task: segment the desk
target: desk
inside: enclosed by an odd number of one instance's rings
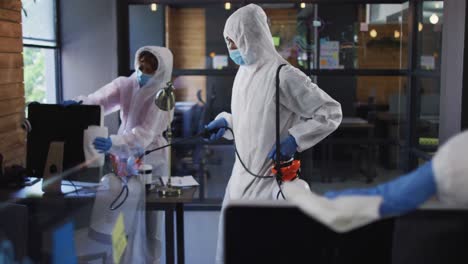
[[[374,125],[365,120],[361,118],[345,117],[342,121],[336,132],[333,133],[327,138],[323,141],[322,155],[325,162],[325,166],[327,169],[331,167],[331,161],[333,157],[333,146],[338,144],[345,145],[368,145],[367,154],[367,169],[365,173],[366,178],[367,182],[371,182],[376,176],[375,161],[375,156],[373,152],[374,142],[373,143],[374,131]],[[343,137],[338,134],[344,131],[356,131],[360,133],[366,135],[362,138],[350,137],[345,136]],[[331,182],[331,178],[329,174],[326,180],[323,176],[321,181],[326,181]],[[326,155],[325,151],[328,151],[328,155]],[[361,131],[365,133],[361,133]]]
[[[166,263],[171,264],[175,263],[174,258],[175,254],[174,245],[174,210],[176,214],[177,256],[177,263],[181,264],[185,263],[184,228],[184,203],[189,203],[193,201],[193,198],[197,188],[190,188],[188,189],[184,189],[181,196],[177,197],[162,197],[156,192],[148,192],[146,198],[146,208],[149,210],[159,210],[163,209],[165,212],[165,224],[166,258]]]
[[[184,203],[188,203],[192,201],[197,188],[192,188],[184,189],[180,197],[161,197],[157,192],[147,192],[146,199],[146,206],[147,210],[165,210],[166,252],[166,263],[171,264],[175,264],[175,248],[174,244],[175,238],[175,231],[177,238],[177,263],[185,263],[184,246]],[[53,206],[65,202],[71,206],[78,206],[93,203],[95,196],[91,194],[83,195],[85,194],[78,195],[74,192],[61,196],[45,196],[41,190],[42,180],[33,185],[18,189],[0,189],[0,200],[5,201],[20,202],[29,205],[41,202],[49,203]],[[174,229],[174,211],[176,214],[176,232]]]

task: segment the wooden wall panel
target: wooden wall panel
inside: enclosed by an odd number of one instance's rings
[[[21,68],[13,68],[11,69],[0,69],[0,84],[19,83],[23,82],[23,69]]]
[[[20,13],[21,11],[22,3],[21,5],[21,0],[1,0],[0,3],[0,9],[4,9],[16,11]]]
[[[21,124],[23,120],[24,116],[24,114],[22,113],[16,113],[18,114],[7,115],[9,116],[0,117],[0,133],[5,133],[14,130],[16,130],[21,127]]]
[[[0,152],[4,157],[5,165],[19,164],[24,166],[26,147],[25,139],[26,137],[25,133],[21,128],[21,124],[24,118],[24,108],[25,104],[24,93],[23,58],[22,53],[23,47],[22,38],[21,15],[21,0],[0,0]]]
[[[0,53],[21,53],[23,49],[22,44],[22,38],[17,38],[1,37],[0,35]]]
[[[19,23],[21,22],[21,13],[16,11],[4,9],[0,9],[0,21],[7,21]]]
[[[5,21],[0,21],[0,36],[4,37],[17,38],[21,38],[22,32],[21,24],[13,22]]]
[[[202,98],[206,98],[206,89],[204,89],[206,86],[206,76],[179,76],[173,79],[175,90],[175,94],[178,101],[184,101],[199,102],[196,95],[199,90],[203,91],[202,92]]]
[[[290,64],[296,67],[300,67],[297,58],[297,48],[293,40],[299,34],[297,31],[297,17],[298,11],[294,8],[283,8],[281,9],[265,9],[265,12],[269,20],[270,24],[270,28],[271,32],[274,37],[280,37],[280,42],[278,50],[284,51],[288,50],[290,51],[282,54],[284,56],[289,53],[289,55],[286,59]]]
[[[166,40],[167,46],[172,52],[174,56],[174,69],[206,69],[206,27],[205,10],[202,8],[172,8],[168,7],[166,10]],[[197,102],[196,92],[201,89],[204,95],[206,92],[206,76],[184,76],[175,79],[174,84],[176,91],[176,101],[190,101]]]
[[[205,10],[201,8],[168,8],[169,12],[167,27],[168,36],[167,45],[173,53],[174,57],[174,68],[179,69],[201,69],[205,68],[206,57],[205,14]]]
[[[0,53],[0,69],[23,68],[23,55],[22,57],[21,53]]]
[[[18,98],[14,99],[0,100],[0,117],[5,116],[16,113],[20,113],[25,110],[24,109],[24,98]]]
[[[381,104],[388,105],[390,97],[400,95],[405,96],[406,78],[402,77],[394,76],[361,76],[357,78],[357,101],[363,103],[367,103],[368,98],[370,95],[374,95],[377,104]]]
[[[0,100],[12,99],[17,98],[23,98],[25,93],[24,88],[24,84],[22,83],[15,83],[13,84],[6,84],[0,85]]]
[[[388,25],[370,25],[368,32],[360,32],[359,37],[359,45],[357,55],[358,67],[361,69],[403,69],[407,67],[407,56],[408,52],[407,45],[408,35],[406,30],[401,30],[407,28],[407,25],[387,24]],[[357,101],[366,103],[370,95],[375,95],[377,104],[388,104],[389,97],[404,93],[405,83],[406,78],[396,77],[382,77],[357,77]],[[368,33],[373,29],[377,30],[377,36],[374,40]],[[395,31],[400,32],[400,38],[395,38]]]
[[[20,129],[16,129],[5,133],[1,133],[0,136],[0,149],[7,149],[17,145],[24,145],[26,136],[24,130]]]
[[[7,149],[7,151],[2,151],[0,148],[0,152],[5,154],[4,155],[4,162],[7,166],[9,165],[16,164],[20,164],[24,166],[25,166],[25,162],[26,144],[18,144],[20,145],[15,145]]]

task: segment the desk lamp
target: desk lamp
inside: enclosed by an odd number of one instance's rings
[[[173,142],[172,141],[171,114],[171,110],[175,107],[175,102],[174,87],[172,82],[168,82],[166,87],[157,92],[155,99],[155,104],[160,110],[168,112],[169,118],[167,133],[167,138],[169,146]],[[181,189],[173,187],[171,181],[171,154],[169,154],[168,164],[169,167],[168,174],[169,172],[167,184],[157,191],[163,196],[177,196],[181,195]],[[171,153],[171,145],[169,147],[169,153]]]

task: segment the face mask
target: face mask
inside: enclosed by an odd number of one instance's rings
[[[231,50],[229,51],[230,57],[236,64],[241,65],[245,65],[245,62],[239,50],[240,49],[235,49],[237,50]]]
[[[141,70],[137,69],[137,79],[140,86],[140,88],[144,86],[153,76],[154,75],[144,74]]]

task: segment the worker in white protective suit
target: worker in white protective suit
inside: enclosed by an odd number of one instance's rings
[[[120,153],[126,149],[140,148],[147,150],[153,149],[168,144],[163,135],[174,113],[160,110],[154,103],[155,96],[158,91],[166,86],[171,79],[173,63],[173,56],[170,50],[164,47],[146,46],[137,50],[135,58],[135,73],[128,77],[120,77],[90,95],[78,97],[76,101],[64,101],[65,105],[73,104],[77,101],[81,101],[85,104],[96,105],[102,105],[106,114],[120,110],[121,125],[117,134],[106,138],[97,138],[94,142],[95,148],[101,152]],[[147,213],[148,241],[148,248],[150,253],[154,258],[154,262],[158,263],[161,253],[161,236],[163,216],[162,212]],[[145,157],[144,163],[152,165],[153,169],[153,174],[161,176],[168,175],[168,165],[169,151],[167,148],[151,153]],[[129,195],[132,195],[131,189]]]
[[[275,143],[275,80],[276,72],[279,66],[287,63],[275,49],[265,13],[259,6],[251,4],[237,10],[228,18],[224,30],[224,35],[230,54],[231,59],[240,66],[234,81],[232,92],[231,113],[222,112],[206,128],[213,132],[210,139],[215,140],[223,136],[228,139],[233,139],[231,132],[222,128],[226,126],[233,130],[238,153],[248,169],[258,175],[271,175],[273,147]],[[323,91],[315,84],[304,73],[290,65],[287,65],[280,70],[280,132],[282,141],[280,150],[282,157],[288,159],[297,151],[301,152],[315,145],[335,130],[340,124],[342,117],[341,105]],[[231,200],[243,199],[270,200],[277,184],[274,178],[262,178],[251,176],[236,158],[231,177],[227,186],[221,212]],[[221,213],[219,229],[217,263],[224,263],[223,244],[223,213]]]

